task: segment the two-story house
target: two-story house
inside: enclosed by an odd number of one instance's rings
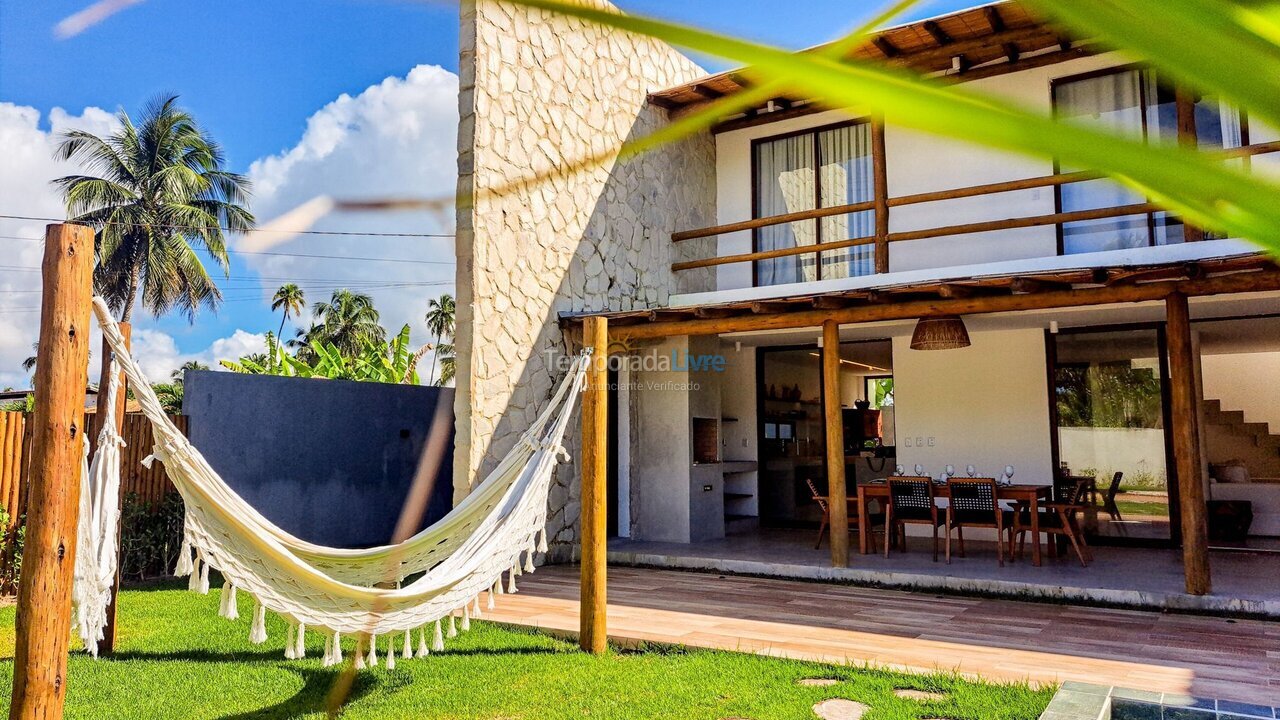
[[[892,576],[896,562],[930,562],[926,526],[885,560],[858,552],[884,549],[874,525],[886,476],[991,476],[1044,503],[1086,478],[1080,522],[1089,543],[1140,546],[1185,563],[1187,593],[1209,594],[1214,545],[1266,548],[1280,528],[1280,452],[1280,273],[1252,244],[1193,228],[1120,184],[1047,157],[1026,157],[902,129],[869,108],[828,109],[808,97],[779,97],[721,118],[712,129],[626,160],[615,157],[623,144],[752,87],[742,72],[708,74],[664,43],[490,0],[463,5],[460,190],[474,201],[458,212],[458,363],[456,487],[459,496],[508,449],[580,343],[584,317],[607,319],[611,357],[608,437],[584,439],[607,449],[609,528],[616,558],[655,563],[683,554],[724,561],[693,566],[765,572],[775,567],[862,568]],[[999,2],[879,31],[851,52],[856,59],[902,66],[1052,114],[1153,141],[1169,140],[1220,151],[1257,172],[1274,171],[1280,134],[1214,97],[1196,97],[1149,67],[1034,18],[1015,2]],[[578,543],[577,466],[565,466],[554,496],[550,532],[562,558]],[[980,563],[993,580],[1002,576],[991,550],[930,572],[943,576]],[[1042,560],[1034,532],[1025,566]],[[1249,539],[1230,539],[1252,513]],[[1047,567],[1042,583],[1060,585]]]

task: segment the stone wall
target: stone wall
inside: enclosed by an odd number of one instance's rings
[[[556,324],[561,311],[630,310],[664,305],[678,285],[669,265],[693,250],[671,244],[671,231],[715,224],[715,148],[709,133],[695,136],[622,163],[615,154],[626,140],[646,135],[667,122],[666,112],[646,103],[647,94],[704,75],[694,63],[662,43],[495,0],[464,1],[461,15],[459,192],[475,202],[458,210],[456,453],[454,483],[457,500],[493,467],[540,409],[563,374],[558,359],[574,349]],[[555,555],[567,556],[577,536],[577,430],[567,443],[575,464],[560,466],[553,492],[549,529]],[[612,154],[608,163],[582,168],[580,160],[601,153]],[[680,278],[681,288],[707,281],[708,277]]]

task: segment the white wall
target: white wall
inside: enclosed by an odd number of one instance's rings
[[[909,471],[919,462],[934,477],[949,463],[959,471],[973,463],[981,475],[996,476],[1010,463],[1015,467],[1015,483],[1049,484],[1052,476],[1047,377],[1044,334],[1041,329],[971,332],[971,348],[941,351],[911,351],[908,336],[894,337],[895,400],[898,462]]]
[[[1267,422],[1272,433],[1280,433],[1280,352],[1262,352],[1237,354],[1203,355],[1201,361],[1205,399],[1221,399],[1223,409],[1243,411],[1247,422]]]
[[[889,125],[885,130],[889,195],[896,196],[1053,174],[1052,160],[1001,153],[984,147],[915,132]],[[1057,255],[1056,229],[1052,226],[894,243],[890,249],[890,271],[903,271]],[[832,111],[717,135],[717,220],[722,224],[750,219],[752,201],[751,140],[829,124],[863,115],[856,111]],[[890,215],[890,232],[1054,212],[1054,192],[1048,188],[894,208]],[[1124,63],[1114,55],[1100,55],[969,82],[963,88],[1011,99],[1035,111],[1051,112],[1050,82],[1055,79]],[[752,286],[751,263],[719,266],[717,280],[720,291]],[[741,232],[720,237],[719,255],[751,252],[751,232]]]

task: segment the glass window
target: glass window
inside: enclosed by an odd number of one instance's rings
[[[757,218],[871,201],[874,186],[869,125],[859,123],[758,142],[755,146],[755,214]],[[757,286],[856,276],[874,273],[874,244],[867,244],[809,255],[797,255],[758,261],[756,265]],[[755,231],[755,247],[758,252],[869,237],[874,234],[874,211],[863,211],[760,228]]]
[[[1053,104],[1057,117],[1098,126],[1115,133],[1147,141],[1178,142],[1176,92],[1150,69],[1130,68],[1056,83],[1053,88]],[[1066,223],[1062,224],[1062,253],[1071,254],[1179,243],[1183,241],[1183,225],[1177,218],[1162,211],[1119,217]],[[1110,180],[1094,180],[1067,184],[1060,187],[1060,207],[1063,212],[1108,208],[1147,202],[1143,195]],[[1220,148],[1239,147],[1242,143],[1242,121],[1237,111],[1208,96],[1196,99],[1195,112],[1198,145]],[[1064,167],[1062,173],[1077,169]]]

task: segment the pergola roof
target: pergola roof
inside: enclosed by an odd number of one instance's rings
[[[1072,42],[1062,32],[1033,17],[1015,0],[1006,0],[881,30],[871,35],[848,54],[847,59],[876,60],[912,68],[923,73],[935,73],[960,68],[967,71],[991,64],[1001,65],[1015,61],[1020,57],[1053,48],[1068,52]],[[650,99],[654,104],[673,110],[703,103],[744,90],[751,83],[741,69],[720,73],[651,94]],[[825,45],[804,52],[821,51]]]
[[[1081,305],[1148,300],[1184,284],[1187,295],[1206,295],[1230,292],[1267,291],[1280,289],[1280,272],[1273,261],[1260,253],[1222,259],[1187,261],[1154,265],[1105,267],[1011,274],[885,286],[876,289],[804,294],[760,300],[730,302],[688,307],[674,307],[611,312],[562,313],[560,323],[567,328],[578,326],[584,316],[608,317],[611,332],[662,335],[647,326],[693,323],[689,328],[726,321],[725,328],[758,324],[763,328],[788,325],[780,316],[830,311],[853,312],[867,310],[879,320],[898,315],[911,317],[948,312],[947,304],[954,304],[958,314],[1024,309],[1036,306],[1036,297],[1053,295],[1051,307],[1068,307],[1076,297]]]

